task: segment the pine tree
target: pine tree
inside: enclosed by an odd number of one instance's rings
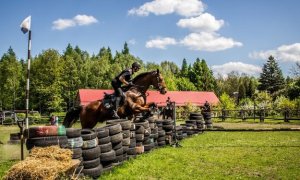
[[[265,90],[271,93],[272,94],[284,88],[284,78],[282,74],[282,72],[273,56],[270,56],[268,59],[267,63],[263,66],[262,72],[260,75],[259,81],[260,83],[258,87],[258,89],[263,91]]]
[[[184,57],[182,64],[181,71],[180,75],[181,73],[181,77],[188,77],[188,68],[187,61]]]
[[[130,53],[129,50],[127,42],[124,43],[124,49],[123,47],[122,54],[124,54],[125,55]]]

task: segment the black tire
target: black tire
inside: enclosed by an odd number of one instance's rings
[[[130,120],[122,119],[115,119],[117,120],[112,120],[106,121],[106,124],[112,124],[112,125],[116,124],[120,124],[122,126],[122,130],[129,130],[131,128],[131,124]]]
[[[130,143],[129,148],[133,148],[136,147],[136,139],[134,138],[132,139],[130,139]]]
[[[109,136],[105,137],[98,139],[98,143],[99,145],[106,144],[110,142],[111,142],[111,138],[112,137]]]
[[[157,142],[161,142],[166,140],[166,137],[164,136],[162,136],[158,138],[157,141]]]
[[[100,147],[98,146],[94,147],[96,148],[86,149],[82,150],[82,156],[85,161],[91,160],[94,159],[99,158],[99,157],[101,153]]]
[[[93,131],[89,129],[82,129],[81,132],[81,136],[84,142],[85,141],[95,139],[97,136],[97,134]]]
[[[136,134],[136,138],[135,136],[137,142],[141,142],[144,141],[144,134]]]
[[[173,125],[175,123],[171,120],[165,120],[162,122],[163,126],[166,125]]]
[[[136,155],[136,150],[134,146],[133,148],[129,148],[127,151],[127,154],[130,155]]]
[[[201,116],[203,115],[199,112],[194,112],[190,113],[190,116]]]
[[[123,155],[123,147],[120,148],[116,150],[115,149],[116,156]]]
[[[149,122],[147,121],[143,121],[145,122],[139,122],[135,123],[137,127],[139,124],[139,126],[143,126],[145,128],[149,128]]]
[[[114,161],[114,163],[123,162],[124,158],[122,153],[121,155],[116,155],[116,157]]]
[[[37,147],[45,147],[54,145],[58,145],[63,148],[66,148],[68,141],[67,136],[48,136],[46,137],[39,137],[27,139],[26,144],[27,149],[29,150],[36,146]]]
[[[161,137],[166,135],[165,131],[163,130],[159,131],[158,132],[158,136]]]
[[[131,132],[129,131],[131,130],[124,130],[122,131],[123,137],[123,139],[130,137]]]
[[[192,120],[202,120],[203,118],[203,116],[190,116],[189,119]]]
[[[144,126],[140,125],[136,125],[136,129],[135,133],[138,134],[144,134],[145,130]]]
[[[117,143],[112,144],[112,149],[115,150],[116,150],[122,147],[123,146],[122,141]]]
[[[68,138],[76,138],[81,136],[81,129],[73,128],[66,128],[66,134]]]
[[[160,141],[159,143],[158,141],[158,146],[165,146],[166,145],[166,141]]]
[[[154,143],[152,143],[144,145],[144,151],[147,152],[153,149],[154,147]]]
[[[95,167],[96,168],[87,169],[83,169],[82,172],[84,175],[89,176],[93,178],[97,178],[102,174],[103,170],[103,167],[100,163],[99,166]]]
[[[122,126],[120,124],[117,124],[113,125],[108,125],[107,127],[109,130],[109,134],[110,136],[120,133],[122,130]]]
[[[123,139],[123,134],[121,133],[116,134],[111,136],[111,141],[113,144],[121,142]]]
[[[116,154],[114,150],[112,150],[110,151],[105,153],[101,153],[100,157],[100,161],[103,162],[113,161],[116,157]]]
[[[163,125],[163,129],[167,131],[170,131],[174,129],[174,125]]]
[[[123,138],[122,143],[123,146],[129,146],[130,144],[130,137],[126,138]]]
[[[82,157],[82,149],[80,148],[73,148],[75,149],[70,149],[73,151],[72,158],[73,159],[78,159]]]
[[[101,154],[102,153],[108,152],[112,150],[112,145],[110,141],[109,143],[105,144],[103,144],[99,145],[101,150]]]
[[[188,124],[196,125],[197,124],[196,120],[186,120],[185,123]]]
[[[97,159],[87,160],[89,161],[84,160],[83,163],[84,169],[89,169],[94,168],[98,166],[99,166],[100,162],[100,158],[95,158]]]
[[[96,128],[94,129],[96,133],[98,138],[101,139],[99,138],[104,138],[109,136],[109,129],[105,127],[100,127],[102,128]]]

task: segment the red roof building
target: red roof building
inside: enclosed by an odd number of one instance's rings
[[[194,91],[169,91],[164,95],[160,94],[158,91],[152,90],[148,90],[149,95],[147,98],[147,102],[154,102],[158,104],[158,106],[165,106],[167,98],[168,98],[169,96],[171,101],[175,101],[177,107],[178,106],[184,106],[188,103],[190,103],[196,106],[203,106],[206,100],[207,101],[212,105],[216,105],[220,102],[219,101],[218,97],[216,96],[214,92]],[[105,93],[109,94],[113,93],[113,90],[88,89],[79,89],[77,97],[77,103],[81,105],[85,105],[93,101],[103,99]]]

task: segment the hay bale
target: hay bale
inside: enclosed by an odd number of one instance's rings
[[[53,180],[63,176],[66,176],[66,172],[70,171],[70,169],[74,168],[74,163],[72,160],[72,151],[69,149],[62,149],[58,146],[48,146],[50,147],[41,148],[39,147],[33,148],[29,156],[25,160],[13,165],[7,173],[4,179],[8,180],[23,179],[32,179]]]

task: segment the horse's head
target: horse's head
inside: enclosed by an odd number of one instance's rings
[[[154,77],[152,81],[152,85],[153,85],[155,89],[160,90],[158,91],[162,94],[166,94],[167,92],[167,90],[165,82],[162,75],[161,74],[157,68],[157,71],[154,71],[153,74]]]

